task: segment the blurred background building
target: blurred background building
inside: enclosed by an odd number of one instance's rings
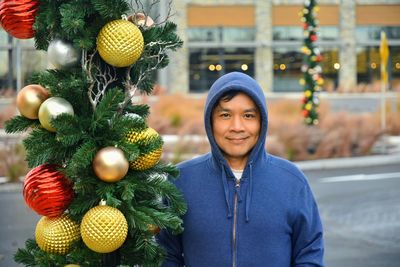
[[[226,72],[242,71],[256,78],[267,92],[299,92],[303,90],[300,84],[302,59],[300,49],[303,44],[303,32],[299,14],[303,7],[304,1],[286,0],[173,0],[171,19],[178,24],[178,33],[184,42],[184,47],[171,55],[171,65],[158,73],[158,83],[169,92],[194,93],[206,92],[215,79]],[[329,92],[338,91],[347,92],[366,87],[373,91],[379,89],[380,69],[379,44],[380,33],[383,29],[387,34],[390,52],[389,63],[389,89],[395,91],[400,91],[400,0],[320,0],[318,13],[319,29],[317,43],[323,56],[321,64],[325,81],[323,88]],[[47,67],[46,52],[34,50],[34,40],[18,40],[11,37],[4,31],[0,30],[0,88],[21,88],[34,70],[41,70]],[[149,15],[162,14],[157,18],[162,21],[167,15],[169,10],[168,1],[161,0],[156,9]]]

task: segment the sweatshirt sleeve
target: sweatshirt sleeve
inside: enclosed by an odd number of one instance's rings
[[[156,236],[157,242],[161,245],[159,246],[163,247],[166,252],[166,256],[164,261],[162,265],[160,266],[165,267],[180,267],[184,266],[183,255],[181,240],[181,235],[174,235],[168,231],[167,230],[163,230]]]
[[[315,201],[314,197],[308,184],[306,184],[301,191],[299,195],[298,202],[299,205],[296,208],[293,225],[292,246],[292,266],[299,267],[320,267],[324,266],[323,258],[324,252],[323,230],[317,205]]]

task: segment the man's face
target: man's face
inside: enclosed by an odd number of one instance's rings
[[[239,93],[228,101],[220,100],[216,107],[214,109],[212,115],[213,134],[217,144],[222,151],[231,168],[238,169],[243,169],[247,161],[248,155],[257,142],[259,136],[261,124],[260,113],[253,100],[247,95],[243,93]]]

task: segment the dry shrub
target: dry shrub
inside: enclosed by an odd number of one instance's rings
[[[386,120],[387,129],[386,133],[390,135],[400,135],[400,93],[398,94],[395,102],[389,103],[385,106],[387,106]]]
[[[3,138],[0,153],[0,176],[4,176],[8,178],[12,182],[17,182],[21,176],[23,176],[28,172],[28,168],[27,163],[25,160],[26,154],[25,150],[22,144],[19,139],[9,138]]]
[[[160,96],[156,102],[151,105],[151,113],[148,120],[148,124],[155,128],[159,133],[166,134],[205,134],[203,123],[203,114],[205,99],[201,97],[197,99],[177,94],[167,95]]]
[[[308,160],[322,158],[347,157],[365,155],[370,154],[373,147],[381,135],[379,114],[367,114],[337,113],[331,112],[328,103],[323,98],[318,110],[320,119],[319,125],[311,127],[304,125],[299,100],[295,99],[287,100],[273,100],[268,101],[269,119],[268,134],[266,148],[272,154],[292,160]],[[190,96],[174,95],[158,96],[157,100],[152,104],[149,124],[162,134],[176,134],[180,136],[178,144],[165,146],[168,158],[176,162],[189,158],[196,154],[207,152],[209,148],[208,144],[202,144],[191,141],[184,140],[185,136],[193,134],[198,135],[204,135],[203,114],[205,96],[201,98],[194,98]],[[398,132],[400,127],[399,111],[388,113],[387,129],[392,133]]]
[[[17,108],[16,110],[15,100],[12,104],[7,106],[0,110],[0,128],[4,128],[4,122],[10,119],[17,114]]]
[[[357,156],[370,154],[372,147],[382,134],[379,122],[373,114],[360,114],[338,113],[332,113],[321,122],[320,128],[323,134],[323,138],[317,146],[316,157],[321,158],[344,157]]]

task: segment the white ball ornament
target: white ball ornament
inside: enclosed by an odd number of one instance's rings
[[[49,131],[54,132],[57,130],[51,125],[51,121],[59,115],[63,113],[68,113],[66,114],[74,115],[74,111],[72,105],[66,100],[60,97],[51,97],[42,103],[39,109],[39,120],[42,126]]]
[[[80,51],[73,47],[74,46],[70,43],[60,39],[55,39],[50,42],[47,52],[49,61],[56,69],[67,69],[77,65],[81,59]]]

